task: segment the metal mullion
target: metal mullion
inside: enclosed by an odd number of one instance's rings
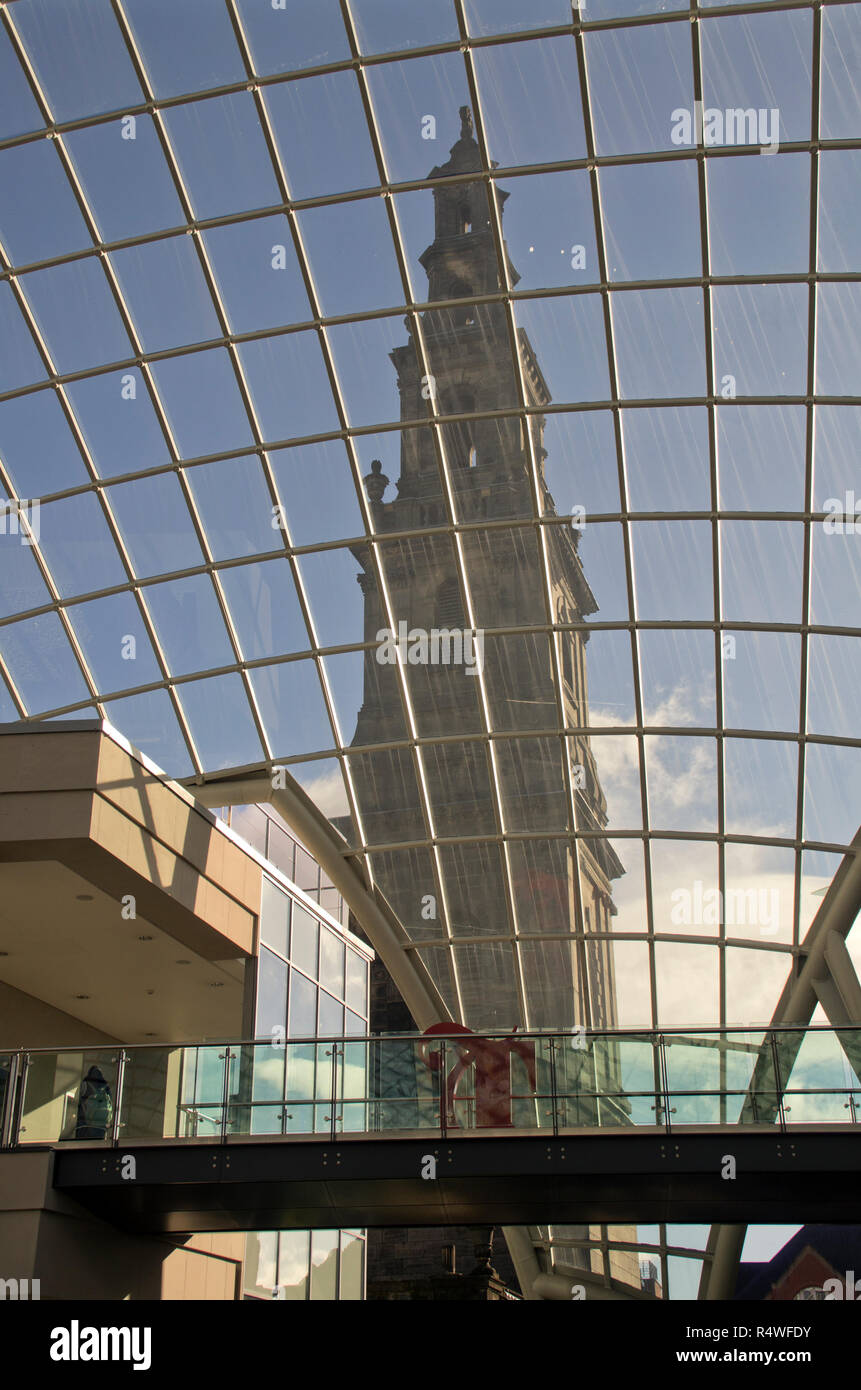
[[[705,148],[698,152],[697,171],[702,269],[705,281],[703,296],[704,358],[706,381],[711,508],[715,514],[719,511],[719,490],[714,369],[714,348],[709,227],[708,186]],[[726,758],[722,629],[715,628],[714,639],[715,685],[715,713],[720,732],[717,738],[717,829],[721,838],[726,828],[726,799],[725,780]],[[720,517],[711,522],[712,544],[712,568],[714,615],[716,622],[722,622],[722,534]],[[701,39],[701,28],[697,10],[698,0],[691,0],[691,47],[694,100],[703,102]],[[721,911],[718,936],[719,1024],[726,1022],[726,924]],[[718,887],[720,904],[726,903],[726,866],[725,843],[723,837],[718,842]],[[720,1064],[722,1073],[726,1062],[722,1055]]]
[[[805,797],[807,710],[809,679],[809,627],[811,611],[813,550],[812,522],[805,519],[802,582],[802,625],[800,657],[799,704],[799,741],[796,819],[796,839],[802,841]],[[809,232],[809,269],[815,271],[818,259],[819,199],[819,155],[821,64],[821,7],[816,5],[813,12],[811,86],[811,145]],[[807,391],[811,403],[806,407],[805,476],[805,511],[811,513],[813,504],[814,452],[816,409],[814,401],[816,361],[817,287],[812,281],[809,290],[808,312]],[[796,852],[793,920],[793,943],[799,945],[801,938],[801,895],[803,872],[803,853],[800,849]]]
[[[17,709],[19,718],[23,720],[28,718],[26,707],[25,703],[10,672],[1,650],[0,652],[0,680],[5,684],[14,707]]]
[[[600,279],[609,286],[600,184],[597,167],[586,49],[582,33],[575,37],[586,149],[589,160],[595,235]],[[654,944],[655,934],[650,845],[650,819],[644,735],[637,733],[641,811],[644,835],[643,844],[644,890],[649,944],[648,948],[650,996],[653,1023],[658,1023],[657,966]],[[621,510],[627,514],[629,508],[625,449],[621,421],[621,402],[619,397],[611,298],[608,287],[602,294],[610,395],[614,404],[613,419]],[[630,521],[624,520],[622,526],[627,597],[632,624],[638,620]],[[637,728],[645,726],[638,632],[634,625],[630,627],[632,675]]]

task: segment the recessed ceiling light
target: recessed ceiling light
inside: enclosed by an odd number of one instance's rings
[[[76,899],[79,901],[85,902],[94,901],[94,895],[85,893],[76,895]]]
[[[0,957],[8,957],[9,954],[10,953],[4,950],[0,952]]]
[[[150,1037],[156,1037],[159,1035],[155,1032],[146,1032],[143,1036]]]
[[[191,964],[191,961],[187,959],[178,959],[175,963],[182,966],[187,966]]]
[[[219,988],[223,987],[223,981],[213,981],[209,983],[211,988]]]
[[[92,997],[88,994],[77,994],[73,997],[78,1000],[87,1000]]]
[[[149,941],[153,940],[153,935],[139,935],[138,938],[139,941]]]

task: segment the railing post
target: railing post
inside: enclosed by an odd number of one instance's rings
[[[111,1143],[114,1148],[118,1145],[118,1136],[123,1095],[125,1070],[127,1055],[125,1048],[121,1048],[119,1053],[118,1062],[116,1090],[116,1100],[112,1124]]]
[[[554,1138],[558,1136],[559,1127],[558,1120],[558,1099],[556,1057],[556,1038],[551,1036],[548,1040],[550,1059],[550,1082],[552,1113],[552,1126]]]
[[[778,1114],[779,1126],[781,1133],[785,1133],[787,1129],[782,1081],[780,1069],[779,1052],[774,1030],[769,1030],[769,1035],[778,1105]]]
[[[339,1049],[337,1042],[333,1042],[330,1056],[332,1069],[331,1092],[330,1136],[332,1144],[336,1141],[337,1133],[337,1072]]]
[[[19,1075],[17,1081],[17,1093],[13,1098],[10,1113],[10,1147],[17,1147],[20,1141],[20,1135],[23,1118],[23,1109],[25,1096],[26,1080],[30,1062],[30,1054],[25,1052],[19,1055]]]
[[[229,1088],[229,1072],[232,1053],[228,1043],[223,1054],[219,1054],[219,1058],[224,1060],[222,1103],[221,1131],[220,1138],[222,1144],[226,1143],[227,1133],[227,1123]]]
[[[445,1141],[447,1137],[447,1125],[448,1121],[447,1110],[447,1081],[446,1058],[446,1042],[444,1038],[441,1043],[439,1082],[439,1107],[441,1140]]]
[[[0,1149],[13,1146],[13,1121],[15,1110],[17,1085],[21,1067],[21,1053],[15,1052],[10,1055],[10,1063],[4,1102],[3,1111],[0,1115]]]
[[[660,1032],[657,1036],[658,1045],[660,1078],[662,1103],[664,1111],[664,1123],[667,1135],[671,1135],[671,1114],[669,1102],[668,1074],[664,1034]]]

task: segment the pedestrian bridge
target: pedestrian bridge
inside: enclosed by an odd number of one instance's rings
[[[782,1027],[664,1032],[566,1032],[476,1036],[447,1023],[420,1036],[297,1039],[19,1052],[0,1055],[0,1137],[7,1155],[53,1149],[53,1185],[103,1217],[129,1229],[167,1232],[352,1226],[628,1222],[861,1221],[861,1080],[861,1028]]]

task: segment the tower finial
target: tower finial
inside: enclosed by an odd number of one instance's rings
[[[459,113],[461,121],[461,126],[460,139],[474,139],[474,133],[472,113],[469,106],[463,106],[459,108]]]

